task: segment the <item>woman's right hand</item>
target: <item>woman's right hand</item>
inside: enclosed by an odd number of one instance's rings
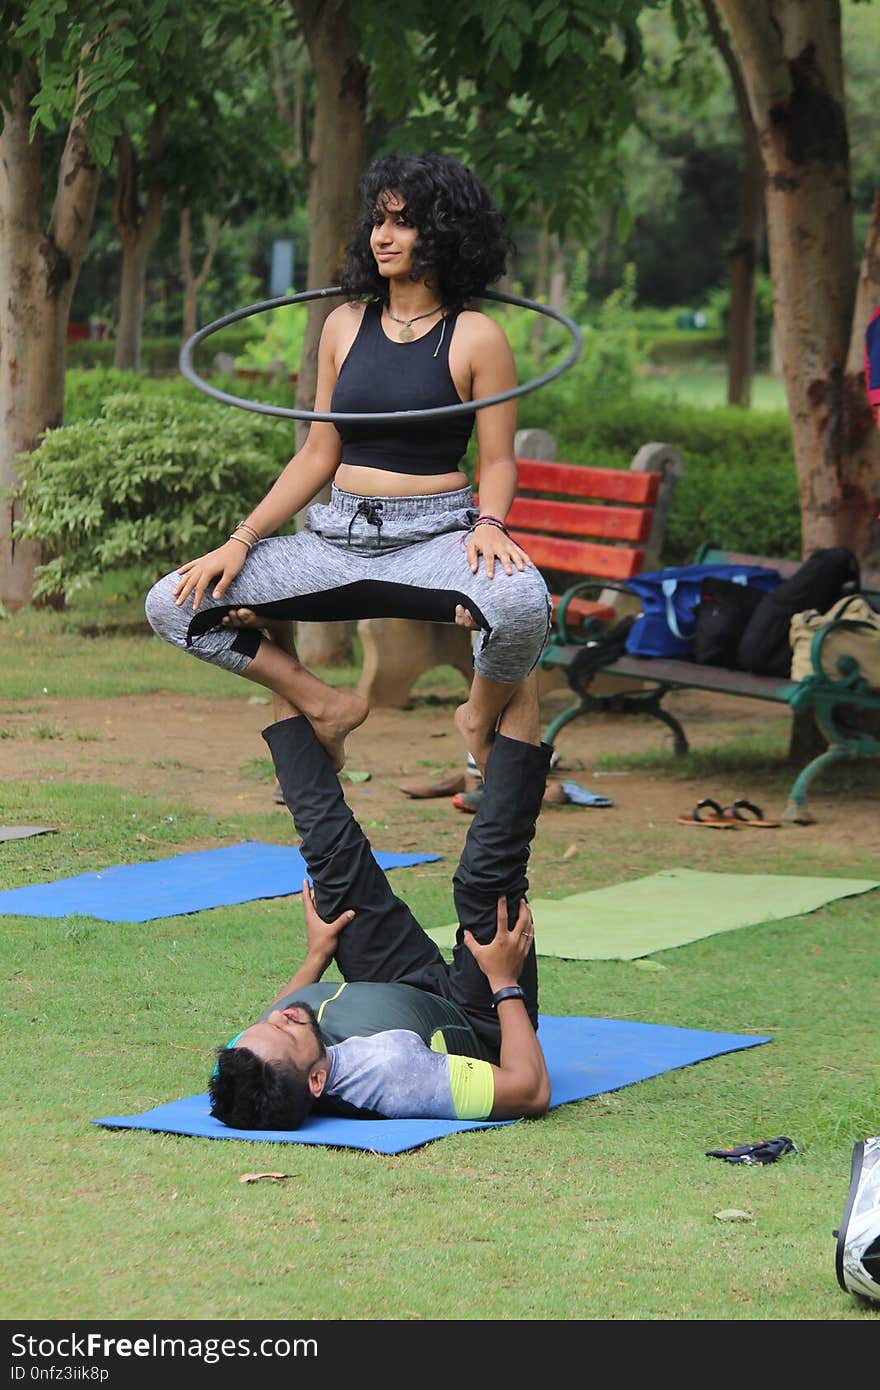
[[[181,578],[174,591],[176,606],[181,606],[189,595],[193,595],[193,611],[197,610],[208,587],[216,577],[220,576],[213,590],[212,597],[222,599],[228,586],[241,570],[248,555],[248,548],[241,542],[231,539],[222,546],[197,559],[185,563],[178,570]]]

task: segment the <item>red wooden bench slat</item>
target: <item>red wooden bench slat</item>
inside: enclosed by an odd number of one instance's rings
[[[606,546],[537,535],[511,530],[511,536],[526,552],[539,568],[605,579],[626,580],[639,573],[643,567],[644,551],[630,547]]]
[[[569,601],[565,614],[566,625],[570,629],[575,629],[586,620],[594,618],[603,622],[612,620],[616,615],[613,605],[593,600],[576,598]],[[558,607],[561,600],[560,595],[551,594],[551,613],[552,621],[556,622]]]
[[[657,499],[661,478],[659,473],[601,468],[518,458],[518,492],[534,491],[595,500],[630,503],[636,505],[653,505]]]
[[[642,542],[649,539],[653,514],[646,509],[618,507],[588,503],[569,503],[544,499],[516,497],[508,514],[507,521],[510,526],[534,531]]]

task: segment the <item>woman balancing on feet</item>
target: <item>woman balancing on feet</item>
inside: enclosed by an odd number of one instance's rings
[[[262,640],[259,629],[236,619],[244,608],[265,620],[336,621],[370,617],[403,617],[478,627],[470,696],[456,713],[456,724],[479,766],[483,768],[497,723],[516,686],[535,666],[547,635],[550,599],[542,576],[503,525],[518,486],[514,451],[515,401],[437,420],[365,424],[312,422],[304,445],[292,458],[270,490],[218,549],[188,562],[156,583],[145,600],[148,619],[160,637],[289,698],[290,678],[302,672],[295,650]],[[369,167],[361,182],[363,214],[351,240],[341,284],[349,298],[327,316],[320,339],[315,411],[352,414],[414,411],[502,394],[516,385],[514,358],[505,334],[494,320],[467,305],[504,273],[507,245],[502,216],[472,172],[448,157],[429,155],[381,157]],[[307,705],[300,680],[296,700],[339,769],[346,737],[368,714],[364,699],[316,681]],[[307,528],[290,537],[272,535],[328,483],[332,482],[330,502],[309,507]],[[475,419],[480,466],[480,508],[461,468]]]

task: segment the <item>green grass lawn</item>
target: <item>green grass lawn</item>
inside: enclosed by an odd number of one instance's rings
[[[298,902],[267,901],[136,924],[4,916],[6,1099],[3,1106],[4,1317],[14,1320],[461,1320],[506,1323],[522,1320],[863,1320],[879,1313],[841,1291],[835,1278],[833,1233],[843,1212],[854,1140],[880,1132],[875,1055],[878,901],[873,893],[840,901],[806,916],[739,929],[634,962],[541,960],[541,1008],[545,1014],[592,1015],[773,1037],[773,1041],[554,1110],[541,1120],[454,1136],[394,1157],[309,1146],[216,1142],[94,1126],[96,1116],[133,1113],[204,1089],[212,1049],[260,1012],[299,958],[305,938]],[[43,694],[92,699],[165,690],[246,700],[251,690],[204,663],[180,661],[133,631],[143,616],[139,603],[114,597],[111,585],[83,597],[70,613],[26,612],[0,623],[0,699],[38,702]],[[107,786],[49,782],[23,787],[3,779],[0,741],[0,821],[64,823],[65,834],[0,844],[0,889],[85,872],[91,867],[173,854],[179,842],[275,839],[278,822],[267,814],[221,819]],[[711,407],[725,404],[725,369],[711,365],[644,375],[641,390]],[[451,891],[435,864],[397,871],[396,888],[428,928],[451,921]],[[689,755],[706,778],[747,776],[772,755],[754,742]],[[786,1134],[800,1151],[767,1168],[730,1165],[707,1157],[706,1151]],[[665,827],[637,846],[603,841],[623,871],[637,859],[639,876],[666,867],[682,843]],[[792,873],[790,842],[758,838],[754,871]],[[880,877],[865,851],[852,846],[834,866],[841,876]],[[786,408],[780,381],[759,376],[753,388],[754,409]],[[658,754],[652,770],[673,786],[684,764]],[[545,894],[569,891],[567,861]],[[283,1172],[285,1180],[242,1183],[253,1172]],[[322,675],[353,684],[355,667]],[[810,873],[809,855],[798,847],[796,872]]]
[[[880,1132],[875,1053],[878,901],[871,892],[795,918],[735,930],[635,962],[542,960],[541,1012],[606,1017],[772,1037],[773,1041],[554,1110],[545,1119],[448,1137],[397,1157],[305,1146],[218,1142],[94,1126],[96,1116],[133,1113],[204,1089],[212,1050],[261,1010],[293,968],[305,944],[299,903],[265,901],[135,924],[4,916],[6,1012],[3,1122],[4,1316],[8,1319],[254,1320],[860,1320],[877,1316],[835,1283],[833,1232],[843,1213],[853,1141]],[[236,815],[234,828],[188,806],[162,803],[114,787],[46,782],[25,787],[0,780],[4,823],[64,821],[65,834],[0,844],[0,888],[60,877],[136,857],[161,857],[165,841],[270,839],[269,815]],[[128,636],[76,640],[71,615],[30,613],[0,625],[4,653],[0,699],[30,699],[45,684],[76,698],[171,688],[211,693],[223,674]],[[451,895],[435,864],[397,871],[395,886],[429,928],[450,921]],[[800,1151],[766,1168],[726,1165],[705,1151],[785,1134]],[[620,877],[637,851],[640,875],[666,866],[675,828],[660,827],[653,840],[620,848]],[[789,872],[784,840],[756,844],[761,872]],[[867,878],[864,853],[842,850],[836,873]],[[283,1172],[285,1181],[241,1182],[253,1172]],[[135,849],[133,828],[151,837]],[[658,759],[657,777],[676,775]]]
[[[706,363],[677,367],[647,368],[639,376],[639,395],[665,399],[701,408],[711,408],[727,405],[727,372],[725,363]],[[785,411],[788,407],[782,378],[758,373],[752,382],[751,409],[759,411]]]

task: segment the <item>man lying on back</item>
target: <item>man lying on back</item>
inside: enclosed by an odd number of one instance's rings
[[[537,972],[526,868],[552,750],[541,742],[535,677],[528,678],[505,710],[487,765],[484,798],[470,826],[453,883],[459,928],[450,964],[401,899],[396,897],[342,794],[339,779],[307,719],[292,705],[275,703],[276,722],[263,731],[286,802],[292,814],[312,883],[302,886],[308,951],[302,964],[269,1008],[218,1053],[210,1084],[211,1114],[233,1128],[296,1130],[310,1112],[389,1118],[507,1119],[545,1114],[550,1100],[550,1085],[539,1040]],[[322,982],[323,974],[334,959],[344,981]]]

